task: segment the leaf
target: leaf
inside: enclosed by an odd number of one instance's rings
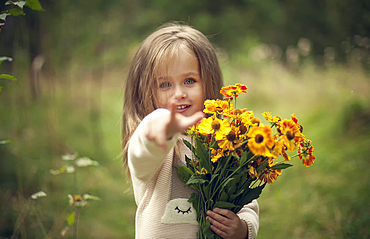
[[[190,162],[191,164],[191,160],[186,154],[185,156],[186,166],[190,171],[191,169],[192,174],[195,173],[195,168],[192,166],[191,166]]]
[[[42,7],[38,0],[26,0],[26,2],[25,6],[26,6],[33,10],[40,11],[45,11]]]
[[[224,182],[222,186],[221,191],[224,191],[224,189],[232,180],[236,180],[234,178],[230,178],[225,182]]]
[[[285,169],[294,165],[283,163],[280,164],[276,165],[271,167],[271,169]]]
[[[197,150],[197,154],[199,157],[199,161],[202,166],[207,170],[207,172],[211,173],[212,171],[212,163],[211,165],[209,150],[197,139],[195,139],[196,149]]]
[[[31,198],[36,200],[37,199],[40,197],[46,197],[47,196],[45,192],[41,191],[38,192],[31,195]]]
[[[181,180],[185,182],[187,182],[193,174],[190,170],[190,169],[184,166],[176,166],[178,170],[178,174]]]
[[[5,21],[7,16],[12,15],[8,13],[3,13],[1,14],[0,15],[0,20],[1,20]]]
[[[2,93],[3,86],[2,88],[0,85],[0,93]]]
[[[187,186],[194,185],[199,185],[203,184],[209,180],[202,179],[204,178],[200,175],[193,174],[195,175],[192,175],[186,183]]]
[[[249,203],[253,200],[258,198],[262,192],[262,191],[266,184],[261,185],[263,186],[256,187],[252,189],[249,189],[243,196],[240,200],[239,203],[241,205],[245,205]]]
[[[1,56],[0,59],[0,64],[5,61],[11,61],[9,62],[13,61],[13,58],[4,56]],[[0,14],[0,15],[4,15],[2,14]],[[1,19],[4,20],[6,19]]]
[[[8,11],[10,15],[15,16],[23,15],[24,14],[23,9],[22,9],[18,7],[14,8],[13,8]]]
[[[24,1],[19,1],[15,2],[9,1],[5,3],[5,5],[9,5],[12,4],[22,9],[23,9],[23,6],[27,3]]]
[[[227,201],[229,199],[229,195],[224,191],[221,192],[220,201]]]
[[[233,203],[229,202],[221,201],[217,201],[214,206],[215,207],[226,209],[231,209],[235,207],[235,205]]]
[[[266,162],[265,160],[262,164],[257,167],[256,171],[259,172],[260,172],[264,170],[268,164],[267,160]]]
[[[213,174],[211,177],[211,179],[209,183],[211,184],[211,182],[212,184],[215,179],[216,178],[220,175],[218,174]]]
[[[235,200],[238,196],[243,194],[244,193],[244,189],[240,190],[237,194],[234,194],[230,195],[230,201],[231,201]]]
[[[18,80],[14,77],[10,75],[6,74],[1,74],[0,77],[1,78],[10,80],[15,81],[16,81]]]
[[[241,155],[240,161],[240,165],[244,165],[245,161],[246,162],[247,157],[247,153],[245,150]]]
[[[189,202],[193,204],[193,206],[197,212],[201,210],[199,210],[200,199],[199,195],[195,193],[192,193],[191,196],[188,201]]]
[[[201,230],[206,237],[207,238],[213,238],[214,234],[212,230],[210,228],[211,224],[210,224],[209,220],[206,220],[204,224],[201,226]]]
[[[66,219],[68,225],[71,226],[75,223],[75,211],[73,211],[68,215],[67,220]]]
[[[0,140],[0,145],[3,144],[8,144],[12,142],[9,140],[2,140],[1,142]],[[1,91],[0,90],[0,92],[1,92]]]
[[[198,157],[196,153],[196,150],[194,146],[188,141],[184,139],[183,140],[184,144],[189,148],[196,157]]]

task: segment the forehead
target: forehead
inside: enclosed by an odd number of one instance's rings
[[[193,51],[185,44],[175,45],[166,49],[163,54],[159,54],[159,56],[156,62],[157,62],[155,69],[155,74],[157,78],[162,76],[178,74],[187,71],[199,74],[199,63],[198,59]]]

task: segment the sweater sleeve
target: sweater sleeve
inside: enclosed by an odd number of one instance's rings
[[[128,166],[130,170],[132,176],[142,180],[150,180],[160,168],[166,156],[169,152],[175,145],[179,134],[177,134],[169,140],[167,142],[167,150],[165,151],[161,148],[157,146],[154,142],[148,140],[145,135],[146,127],[148,127],[148,123],[152,121],[158,121],[163,120],[163,117],[170,114],[170,111],[163,109],[157,109],[150,114],[145,117],[139,125],[132,136],[129,142],[128,153]]]
[[[248,227],[248,239],[256,239],[259,228],[259,207],[257,201],[258,200],[253,200],[252,202],[244,206],[237,214],[239,218],[245,221]]]

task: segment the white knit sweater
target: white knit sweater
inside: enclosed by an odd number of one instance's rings
[[[153,112],[143,119],[130,140],[128,152],[128,164],[133,185],[135,199],[137,206],[135,226],[136,228],[136,239],[143,239],[154,238],[163,239],[184,238],[195,239],[199,228],[196,219],[196,213],[191,204],[187,202],[193,190],[185,185],[178,177],[174,165],[185,163],[185,154],[190,155],[190,150],[182,144],[179,144],[180,152],[180,158],[173,157],[173,149],[180,136],[179,134],[175,135],[172,139],[167,142],[167,151],[164,151],[146,138],[144,133],[149,121],[160,121],[163,116],[170,113],[167,109],[158,109]],[[249,232],[249,238],[254,239],[257,235],[259,224],[258,218],[259,210],[257,201],[255,200],[243,208],[237,215],[247,223]]]

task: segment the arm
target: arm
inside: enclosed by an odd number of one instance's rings
[[[182,116],[181,114],[176,113],[175,102],[172,102],[172,106],[171,110],[161,109],[156,110],[144,118],[130,139],[128,151],[128,165],[133,176],[142,179],[149,179],[158,171],[170,149],[176,144],[178,132],[182,132],[203,118],[203,113],[198,112],[189,117]]]
[[[257,201],[253,200],[252,202],[246,205],[236,214],[229,210],[225,209],[215,208],[211,211],[207,211],[208,219],[212,225],[211,224],[211,229],[217,234],[222,237],[228,239],[242,239],[246,238],[251,239],[255,239],[257,235],[259,224],[258,218],[259,210]]]

